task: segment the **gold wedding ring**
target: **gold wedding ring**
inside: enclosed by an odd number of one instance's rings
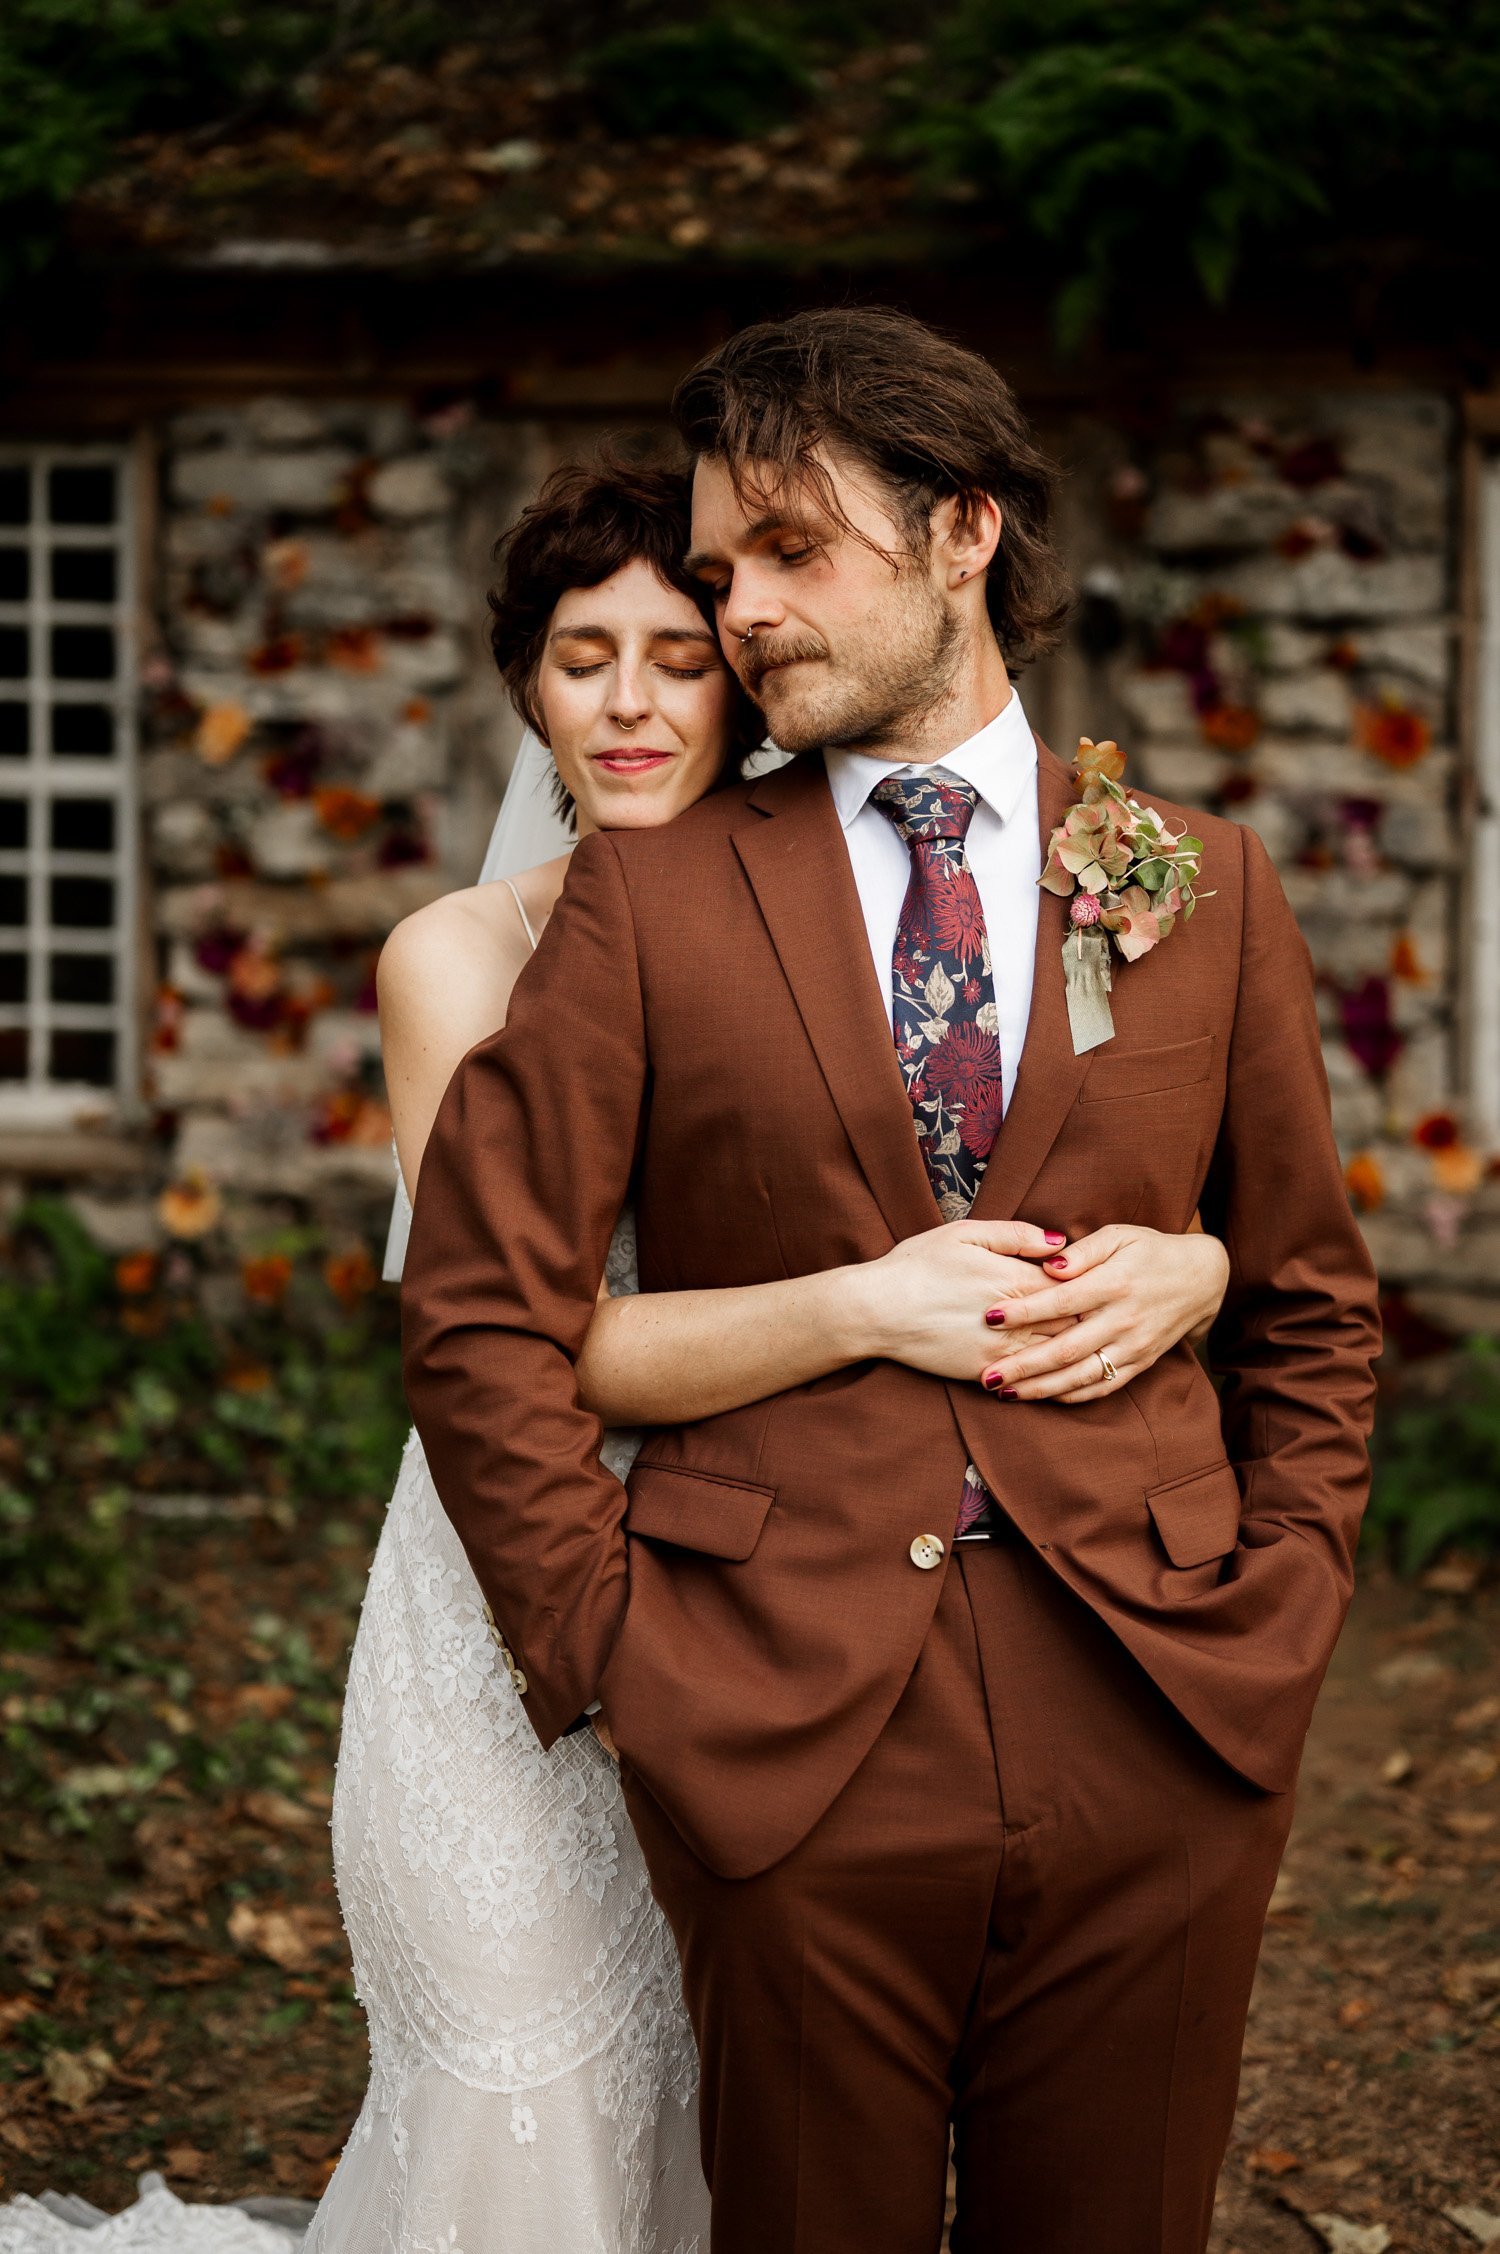
[[[1118,1372],[1107,1352],[1101,1349],[1096,1351],[1100,1361],[1105,1380],[1112,1383],[1118,1379]]]

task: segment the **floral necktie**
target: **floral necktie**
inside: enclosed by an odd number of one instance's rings
[[[870,796],[910,849],[911,873],[899,921],[892,962],[893,1030],[901,1070],[913,1111],[923,1159],[943,1221],[964,1219],[972,1206],[1000,1125],[1003,1108],[1002,1064],[990,952],[980,897],[964,845],[978,799],[972,785],[927,774],[889,777]],[[989,1512],[991,1497],[972,1464],[966,1472],[955,1532],[971,1532]]]

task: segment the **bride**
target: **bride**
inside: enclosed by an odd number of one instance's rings
[[[371,2082],[348,2145],[319,2208],[305,2254],[708,2254],[708,2204],[697,2157],[695,2062],[671,1943],[626,1817],[607,1736],[584,1726],[543,1755],[522,1709],[524,1679],[489,1618],[413,1434],[380,1539],[351,1662],[335,1794],[334,1861],[359,1990],[370,2023]],[[687,482],[680,474],[613,465],[557,472],[504,544],[491,641],[510,695],[533,731],[509,790],[484,877],[413,916],[391,936],[379,968],[382,1038],[403,1184],[415,1186],[426,1136],[457,1061],[503,1022],[522,971],[564,883],[572,839],[592,830],[664,823],[728,780],[760,740],[760,723],[722,661],[706,593],[686,577]],[[1024,1397],[1087,1399],[1103,1316],[1122,1384],[1216,1310],[1228,1270],[1222,1247],[1203,1236],[1108,1228],[1069,1249],[1024,1224],[951,1223],[864,1265],[736,1290],[638,1295],[629,1216],[622,1216],[578,1369],[604,1456],[622,1479],[636,1453],[636,1427],[708,1417],[875,1355],[976,1382],[997,1360],[984,1312],[1007,1301],[1006,1381]],[[164,2254],[271,2244],[230,2212],[182,2206],[155,2189],[144,2238],[125,2230],[143,2207],[95,2227],[95,2254],[138,2245]],[[40,2254],[73,2232],[38,2204],[0,2209],[0,2254]],[[1021,1325],[1015,1304],[1075,1278],[1075,1315]]]

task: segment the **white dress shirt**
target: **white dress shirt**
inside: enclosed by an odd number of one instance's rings
[[[995,989],[1005,1104],[1009,1105],[1021,1056],[1031,1004],[1041,868],[1035,738],[1014,689],[1001,712],[979,732],[933,763],[973,786],[979,797],[966,840],[966,850],[985,916]],[[886,755],[833,750],[824,754],[830,786],[849,852],[872,954],[888,1014],[892,1006],[892,956],[911,869],[911,853],[888,817],[869,801],[872,790],[888,776],[931,772]]]

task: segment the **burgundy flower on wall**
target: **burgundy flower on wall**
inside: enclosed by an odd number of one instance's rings
[[[1382,977],[1370,977],[1357,988],[1342,990],[1339,997],[1340,1014],[1347,1045],[1366,1071],[1378,1078],[1388,1071],[1405,1046],[1404,1037],[1392,1021],[1389,981]]]

